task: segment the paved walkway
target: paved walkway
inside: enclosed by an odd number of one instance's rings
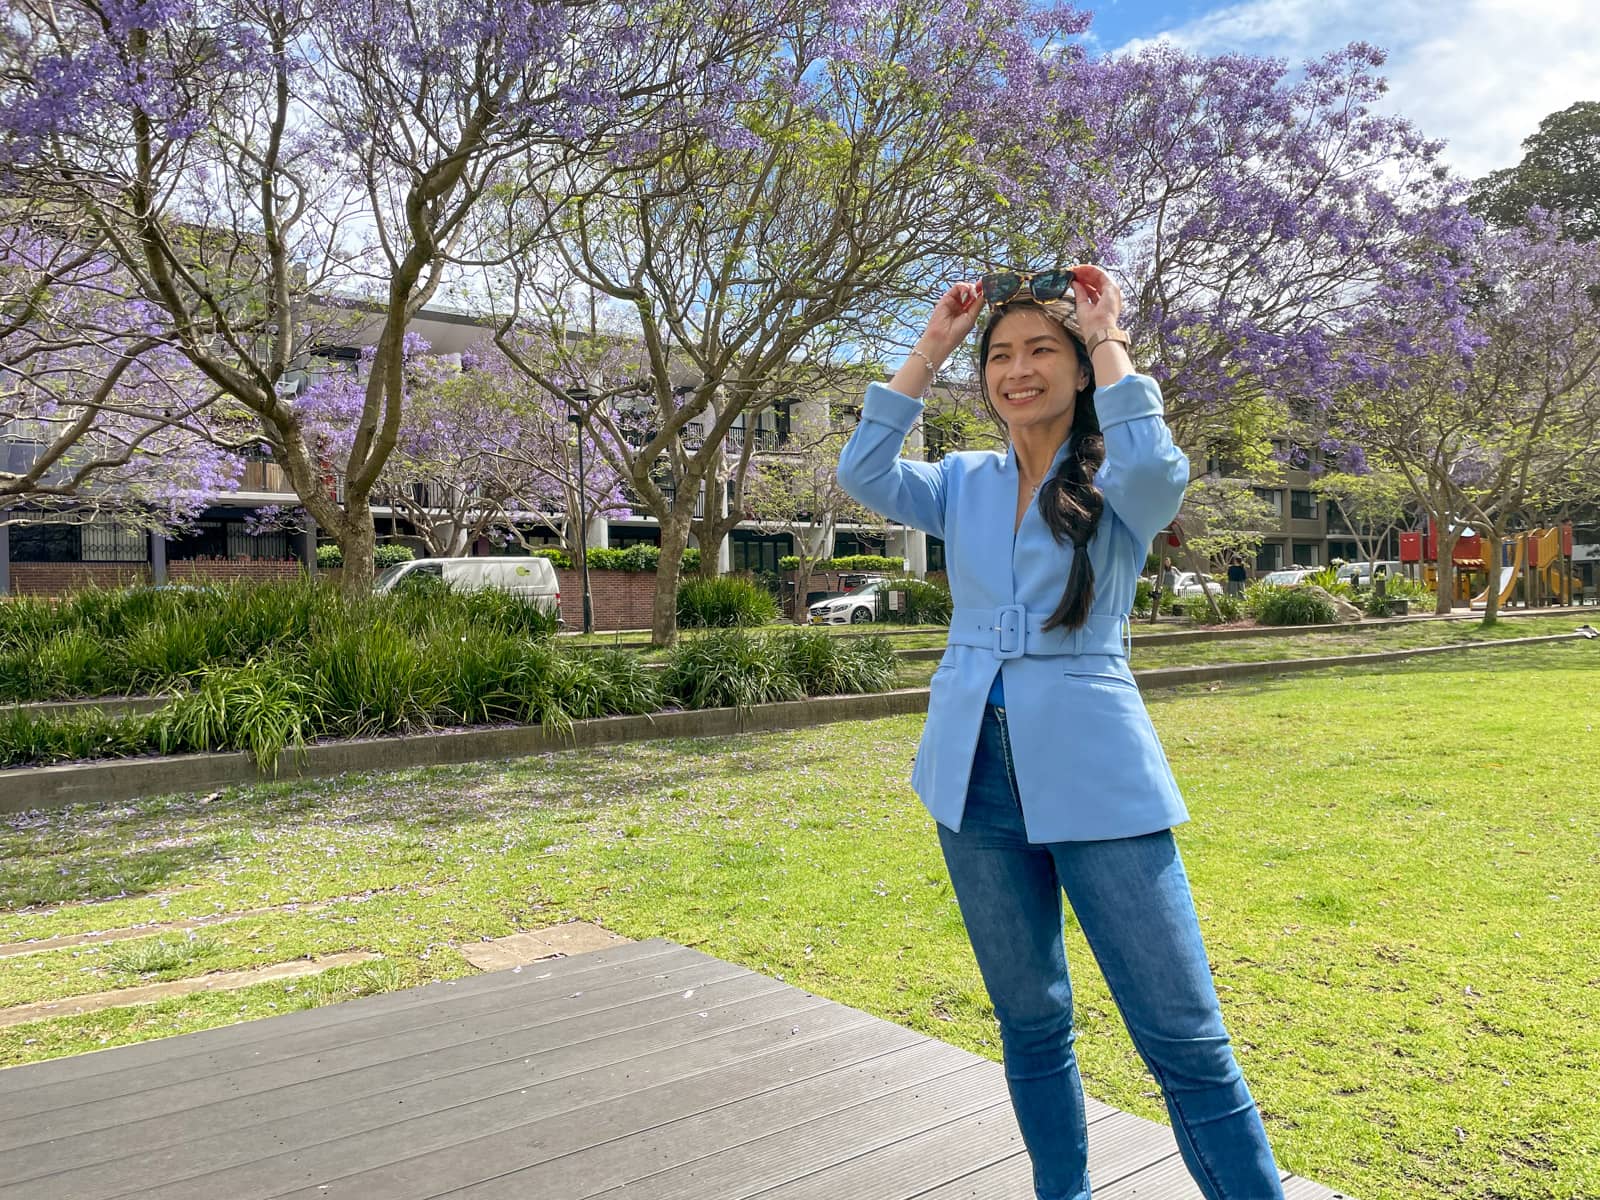
[[[0,1200],[169,1200],[511,1198],[534,1200],[631,1197],[660,1200],[1025,1200],[1029,1173],[997,1064],[739,967],[663,941],[652,940],[188,1035],[0,1071]],[[1091,1166],[1098,1200],[1196,1200],[1167,1128],[1091,1103]],[[1327,1188],[1290,1177],[1289,1200],[1336,1200]]]

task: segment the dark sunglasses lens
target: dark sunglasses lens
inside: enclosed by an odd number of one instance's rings
[[[980,281],[985,301],[992,305],[1002,303],[1014,297],[1021,285],[1020,276],[1014,272],[1000,272],[984,275]]]
[[[1072,273],[1068,270],[1050,270],[1042,273],[1034,277],[1031,284],[1031,290],[1035,298],[1047,301],[1058,300],[1065,296],[1073,281]]]

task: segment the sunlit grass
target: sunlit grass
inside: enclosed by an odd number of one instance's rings
[[[1179,832],[1225,1011],[1284,1166],[1366,1200],[1485,1197],[1562,1200],[1600,1195],[1596,1118],[1600,941],[1592,906],[1600,884],[1599,650],[1578,642],[1150,694],[1150,706],[1194,816]],[[353,777],[17,818],[0,842],[0,942],[272,906],[284,909],[206,928],[207,951],[191,974],[353,948],[381,952],[386,961],[306,980],[0,1029],[0,1061],[18,1062],[213,1025],[469,971],[456,946],[569,918],[591,919],[632,938],[668,937],[995,1058],[996,1032],[926,816],[905,785],[921,719],[901,718],[754,737],[638,744],[496,764]],[[1077,930],[1069,927],[1085,1081],[1094,1096],[1156,1118],[1161,1109]],[[110,971],[105,946],[5,960],[5,1004],[138,982]],[[117,896],[33,913],[14,906]]]

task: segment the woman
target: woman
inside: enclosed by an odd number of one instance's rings
[[[943,538],[955,604],[947,651],[932,680],[929,710],[912,783],[935,819],[952,883],[1001,1031],[1006,1076],[1040,1200],[1089,1200],[1084,1099],[1074,1052],[1071,991],[1062,936],[1064,889],[1142,1057],[1162,1089],[1182,1158],[1204,1194],[1212,1200],[1271,1200],[1283,1196],[1260,1116],[1238,1069],[1222,1021],[1185,873],[1171,831],[1187,814],[1127,663],[1127,616],[1151,539],[1175,516],[1188,480],[1188,461],[1172,441],[1155,381],[1134,372],[1120,328],[1121,292],[1098,267],[1035,273],[1004,272],[950,288],[939,300],[917,345],[889,385],[868,388],[861,422],[842,454],[838,478],[851,496],[880,513]],[[969,334],[985,301],[991,309],[978,356],[983,393],[1010,433],[1007,453],[962,452],[930,464],[899,457],[936,372]]]

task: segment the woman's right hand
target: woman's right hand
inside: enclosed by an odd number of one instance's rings
[[[981,284],[976,281],[964,281],[951,286],[936,302],[918,346],[936,362],[942,364],[966,338],[973,329],[982,306]]]

